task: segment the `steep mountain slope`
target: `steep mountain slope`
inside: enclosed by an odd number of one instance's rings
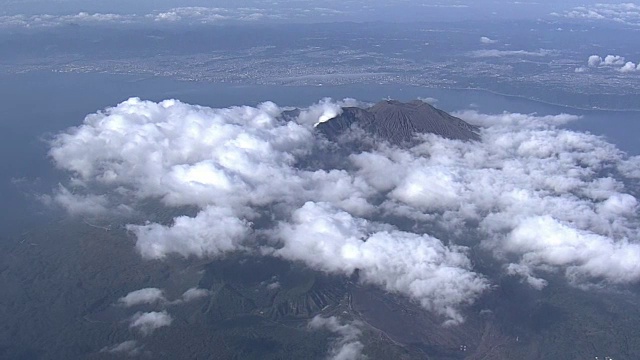
[[[356,127],[377,138],[386,140],[395,145],[412,142],[416,134],[432,133],[446,138],[466,141],[479,140],[478,128],[459,119],[420,100],[416,100],[406,103],[393,100],[388,100],[380,102],[369,108],[365,109],[354,107],[344,107],[342,114],[318,125],[316,129],[332,140]]]

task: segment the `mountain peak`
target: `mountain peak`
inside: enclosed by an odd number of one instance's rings
[[[383,100],[366,109],[351,107],[345,107],[340,115],[318,125],[317,129],[323,133],[330,139],[334,139],[356,126],[376,137],[397,145],[404,144],[410,144],[415,141],[416,134],[432,133],[446,138],[466,141],[473,140],[479,140],[478,128],[431,105],[420,100],[414,100],[406,103],[395,100]]]

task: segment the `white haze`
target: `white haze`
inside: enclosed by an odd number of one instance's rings
[[[426,134],[421,144],[407,150],[381,144],[372,150],[349,156],[347,167],[323,169],[300,168],[308,154],[331,150],[315,132],[314,125],[336,114],[342,104],[326,100],[302,110],[300,117],[285,121],[279,118],[285,109],[269,102],[254,106],[213,109],[169,100],[158,103],[132,99],[87,117],[82,125],[60,134],[52,141],[50,155],[58,167],[73,174],[68,185],[60,187],[50,198],[73,213],[85,211],[95,214],[97,209],[134,209],[141,200],[154,199],[171,208],[196,207],[197,215],[176,217],[172,224],[131,224],[127,227],[137,238],[137,249],[144,258],[161,259],[174,254],[185,257],[220,257],[233,251],[305,262],[312,269],[348,276],[359,268],[362,281],[405,295],[454,324],[464,320],[459,309],[490,289],[491,281],[474,269],[465,243],[489,251],[508,274],[519,276],[536,288],[544,287],[547,272],[561,272],[573,284],[609,283],[624,284],[640,280],[637,201],[623,183],[638,179],[638,158],[629,158],[614,146],[597,136],[559,128],[565,122],[579,120],[572,115],[542,116],[508,113],[487,116],[470,110],[455,115],[481,127],[481,142],[460,142]],[[433,228],[448,235],[439,239],[421,228]],[[254,224],[266,216],[272,217],[266,229]],[[419,228],[398,228],[400,222],[420,224]],[[394,224],[384,223],[394,217]]]
[[[133,357],[134,356],[138,356],[142,350],[142,346],[139,346],[138,342],[134,340],[129,340],[114,345],[105,347],[100,350],[100,352],[105,352],[117,355],[124,355]]]
[[[343,322],[334,316],[326,317],[317,316],[309,321],[308,327],[313,330],[327,330],[339,336],[334,341],[329,351],[327,359],[332,360],[356,360],[367,359],[362,353],[364,346],[359,340],[362,333],[357,322]]]

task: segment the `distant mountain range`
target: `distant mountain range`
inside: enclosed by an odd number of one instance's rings
[[[357,127],[376,138],[386,140],[395,145],[410,144],[414,142],[416,134],[425,134],[432,133],[446,138],[467,141],[479,140],[479,128],[430,105],[420,100],[416,100],[405,103],[394,100],[385,100],[365,109],[357,107],[344,107],[341,114],[317,125],[317,130],[324,134],[328,139],[333,140]]]

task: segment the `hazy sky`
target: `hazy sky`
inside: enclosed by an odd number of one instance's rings
[[[172,9],[178,7],[217,7],[231,9],[252,8],[291,14],[291,18],[301,18],[300,12],[306,13],[304,18],[312,18],[316,11],[334,11],[333,16],[338,20],[366,21],[371,20],[411,21],[420,20],[450,20],[471,18],[478,19],[534,18],[547,15],[551,12],[560,12],[576,6],[597,2],[593,0],[569,0],[560,2],[547,0],[530,1],[468,0],[449,1],[441,0],[430,0],[426,1],[410,0],[385,1],[379,0],[332,0],[322,1],[300,0],[248,0],[244,1],[222,0],[209,1],[199,0],[107,0],[0,0],[0,15],[73,14],[81,11],[90,13],[145,14]],[[619,3],[605,0],[598,3]]]

